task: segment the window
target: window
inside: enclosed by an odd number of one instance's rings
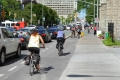
[[[16,26],[20,26],[20,23],[17,23]]]
[[[4,38],[9,38],[9,34],[7,30],[5,28],[1,28],[2,32]]]

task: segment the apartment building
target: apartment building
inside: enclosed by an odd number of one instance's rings
[[[33,2],[40,3],[47,6],[47,7],[49,7],[55,10],[59,16],[67,17],[68,14],[72,14],[74,12],[74,10],[76,10],[77,9],[77,3],[76,0],[32,0]],[[31,1],[31,0],[17,0],[20,1],[21,3],[25,3],[25,4]]]

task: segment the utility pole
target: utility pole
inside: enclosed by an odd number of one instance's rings
[[[32,0],[31,1],[31,26],[32,24]]]
[[[44,11],[43,8],[44,7],[43,0],[42,0],[42,26],[44,26],[43,17],[44,12],[43,11]]]
[[[93,26],[95,26],[95,14],[96,16],[95,11],[95,0],[94,1],[94,17],[93,22]]]
[[[98,6],[98,0],[97,1],[97,28],[99,31],[98,20],[99,22],[98,17],[99,14],[98,13],[98,8],[99,4]]]

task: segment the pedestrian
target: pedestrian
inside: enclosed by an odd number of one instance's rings
[[[96,30],[97,30],[96,26],[94,26],[94,35],[96,35]]]

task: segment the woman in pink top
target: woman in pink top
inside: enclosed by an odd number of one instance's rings
[[[96,35],[96,31],[97,29],[95,25],[94,30],[94,35]]]

